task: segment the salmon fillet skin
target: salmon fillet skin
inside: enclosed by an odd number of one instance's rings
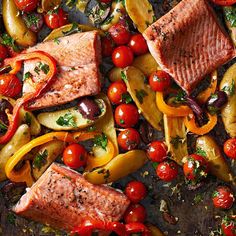
[[[85,219],[98,219],[106,222],[119,221],[122,217],[130,202],[126,196],[121,192],[104,185],[94,185],[85,180],[82,175],[62,165],[53,163],[39,179],[21,198],[13,209],[15,213],[27,218],[49,225],[55,228],[65,230],[69,232],[82,223]]]
[[[144,31],[143,35],[147,41],[150,52],[154,57],[162,69],[171,75],[176,82],[181,87],[189,94],[204,77],[226,62],[232,59],[235,55],[235,51],[233,43],[219,23],[214,11],[205,0],[183,0],[169,12],[150,26]]]
[[[42,96],[32,101],[29,105],[29,109],[34,110],[64,104],[83,96],[94,95],[98,94],[101,89],[101,78],[99,70],[99,65],[101,62],[101,45],[100,38],[97,31],[79,33],[59,38],[55,40],[40,43],[26,50],[26,52],[31,52],[39,50],[47,53],[54,57],[57,62],[58,72],[53,83],[49,87],[48,91],[42,94]],[[31,78],[24,80],[23,93],[34,92],[34,87],[31,80],[35,82],[41,79],[45,76],[45,72],[39,69],[40,67],[40,60],[31,60],[24,63],[24,75],[28,72],[32,75]]]

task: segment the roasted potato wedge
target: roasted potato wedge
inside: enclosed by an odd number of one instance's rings
[[[16,132],[9,142],[1,149],[0,154],[0,181],[2,181],[6,179],[5,170],[5,166],[9,158],[19,149],[23,146],[30,141],[30,129],[28,125],[24,124],[19,126]]]
[[[133,64],[131,65],[141,70],[144,74],[144,75],[148,77],[154,72],[158,69],[160,69],[160,68],[156,61],[150,53],[149,53],[142,55],[135,58]]]
[[[131,0],[125,0],[125,2],[126,10],[129,16],[137,27],[139,31],[139,32],[143,33],[147,27],[153,23],[155,18],[155,14],[152,6],[148,0],[135,0],[137,1]]]
[[[60,5],[62,1],[60,0],[42,0],[41,2],[41,6],[42,12],[47,12],[51,10],[56,9],[59,5],[60,7]]]
[[[161,125],[160,123],[162,119],[162,114],[158,109],[155,102],[156,98],[155,92],[145,83],[145,77],[143,73],[138,69],[134,67],[131,66],[126,69],[124,73],[125,73],[125,82],[127,86],[127,89],[135,103],[146,119],[155,129],[160,130],[161,130]]]
[[[221,114],[224,125],[227,132],[231,137],[236,137],[236,64],[234,64],[227,70],[220,84],[220,89],[225,91],[228,95],[228,101],[221,111]]]
[[[110,81],[113,82],[122,80],[121,75],[122,69],[117,67],[113,67],[115,68],[112,68],[109,72],[108,76]]]
[[[48,112],[40,113],[37,117],[38,120],[40,124],[44,125],[44,126],[53,130],[73,130],[82,129],[88,127],[92,125],[98,120],[104,116],[106,112],[106,107],[105,102],[101,99],[95,99],[96,103],[100,106],[101,112],[100,116],[95,119],[97,120],[91,120],[84,118],[80,112],[79,111],[77,107],[74,107],[62,110],[52,112]]]
[[[208,135],[204,135],[197,138],[196,143],[196,149],[200,149],[201,150],[206,154],[205,157],[208,161],[211,173],[220,179],[226,182],[232,181],[233,180],[231,171],[227,163],[222,155],[219,147],[215,141],[212,137]]]
[[[2,3],[2,10],[4,23],[7,33],[14,39],[16,43],[23,47],[27,47],[35,45],[37,41],[37,37],[35,33],[29,30],[21,17],[20,11],[17,8],[14,2],[14,0],[3,0]]]
[[[147,159],[146,153],[144,151],[140,150],[133,150],[122,154],[118,155],[114,158],[106,165],[103,167],[90,172],[86,172],[84,173],[84,177],[90,182],[94,184],[103,184],[113,182],[126,176],[136,171],[140,168],[146,163]]]

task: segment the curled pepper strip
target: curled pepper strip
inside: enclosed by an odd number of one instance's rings
[[[215,126],[217,123],[217,115],[212,115],[208,113],[207,114],[209,120],[208,123],[200,127],[196,124],[195,117],[193,114],[189,115],[190,116],[185,117],[184,121],[185,127],[186,125],[187,130],[195,134],[202,135],[203,135],[210,132]]]
[[[192,111],[188,106],[184,105],[182,105],[178,107],[174,107],[167,104],[164,100],[164,96],[162,92],[157,92],[156,95],[156,101],[157,107],[158,107],[160,111],[168,116],[175,117],[179,117],[186,116],[192,113]]]
[[[9,120],[9,126],[7,131],[4,135],[0,137],[0,144],[8,142],[14,134],[19,124],[19,112],[21,107],[31,100],[37,98],[51,81],[56,73],[57,69],[56,68],[56,62],[53,57],[46,53],[41,51],[36,51],[34,52],[28,53],[24,53],[20,54],[15,57],[11,58],[8,58],[4,60],[4,66],[9,66],[13,69],[8,73],[13,74],[14,74],[18,73],[21,69],[23,61],[27,60],[36,59],[40,59],[45,62],[46,62],[49,67],[49,70],[44,79],[36,83],[35,84],[35,90],[34,92],[25,94],[25,95],[17,100],[15,105],[13,109],[13,114],[11,120]]]

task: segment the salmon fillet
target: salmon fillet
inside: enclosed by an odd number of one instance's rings
[[[30,109],[38,109],[64,104],[80,97],[90,95],[95,95],[99,93],[101,89],[99,66],[101,59],[101,45],[99,36],[97,31],[93,31],[91,32],[77,33],[72,35],[63,37],[58,39],[38,44],[35,46],[26,50],[26,52],[30,52],[40,50],[48,53],[56,59],[58,66],[58,73],[53,83],[48,90],[40,97],[32,101],[29,106]],[[32,74],[34,82],[44,77],[45,73],[41,70],[38,69],[40,64],[40,60],[31,60],[24,63],[24,75],[28,72]],[[33,92],[34,90],[31,79],[25,79],[23,87],[23,93]]]
[[[151,53],[154,57],[161,68],[172,76],[179,86],[183,88],[188,94],[192,91],[200,80],[217,68],[231,59],[235,56],[235,52],[233,44],[230,39],[226,34],[224,30],[219,24],[213,10],[205,0],[183,0],[168,13],[147,28],[143,35],[147,41]]]
[[[90,218],[105,221],[119,221],[122,217],[130,202],[126,196],[123,193],[104,185],[94,185],[88,182],[78,173],[64,166],[53,163],[32,187],[21,198],[13,210],[16,213],[24,217],[40,222],[44,224],[48,224],[55,228],[66,230],[68,232],[85,220]]]

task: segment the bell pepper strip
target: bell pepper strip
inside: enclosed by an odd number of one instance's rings
[[[36,52],[27,53],[23,53],[16,56],[12,58],[8,58],[4,60],[4,66],[11,66],[12,70],[8,73],[12,74],[16,74],[21,70],[23,61],[34,59],[39,59],[45,62],[46,62],[49,67],[49,70],[45,77],[41,80],[36,82],[35,85],[35,91],[26,94],[22,97],[17,100],[15,105],[13,109],[13,113],[12,118],[9,122],[9,126],[7,131],[4,135],[0,137],[0,144],[8,142],[14,134],[19,124],[19,112],[21,107],[31,100],[34,99],[39,96],[50,82],[51,82],[55,75],[57,70],[56,66],[56,62],[53,57],[46,53],[41,51],[34,51]]]
[[[91,170],[97,167],[100,167],[105,165],[112,160],[115,156],[115,147],[108,137],[107,142],[107,144],[105,152],[105,154],[101,156],[88,155],[87,164],[86,170]],[[78,141],[78,142],[85,141],[87,140],[97,138],[95,137],[99,136],[103,134],[99,132],[77,132],[73,134],[74,139]]]
[[[133,223],[129,223],[125,225],[126,230],[126,234],[127,236],[135,233],[142,233],[142,236],[151,236],[151,232],[150,231],[144,224],[137,222],[131,222]]]
[[[217,86],[217,71],[214,71],[211,75],[211,81],[209,87],[205,90],[200,93],[199,94],[197,97],[198,102],[202,104],[206,103],[208,99],[211,95],[212,94],[214,94],[216,90]]]
[[[125,225],[119,222],[106,222],[96,219],[87,219],[89,220],[85,220],[81,225],[77,227],[71,232],[72,234],[72,235],[76,233],[80,235],[86,236],[89,235],[89,236],[93,234],[91,233],[96,230],[106,231],[109,232],[113,231],[114,232],[118,235],[121,236],[125,236],[126,234],[126,230]]]
[[[207,112],[208,120],[209,118],[208,123],[200,127],[196,124],[195,118],[194,114],[190,114],[189,116],[185,117],[184,121],[185,127],[186,125],[187,130],[195,134],[199,135],[203,135],[208,133],[214,128],[217,123],[217,115],[212,115],[208,113]]]
[[[167,104],[164,100],[164,94],[161,92],[157,92],[156,95],[156,102],[157,106],[161,112],[167,115],[168,116],[175,117],[179,117],[186,116],[192,113],[192,111],[188,106],[184,105],[182,105],[178,107],[174,107]]]
[[[31,186],[33,177],[31,175],[31,168],[29,165],[27,168],[23,165],[23,170],[18,171],[14,170],[15,166],[21,161],[24,160],[24,156],[28,153],[34,148],[41,145],[54,140],[60,140],[65,142],[69,142],[71,143],[76,142],[72,135],[67,132],[53,132],[41,136],[34,139],[25,145],[21,148],[11,157],[9,159],[6,164],[5,169],[5,171],[7,178],[14,182],[26,182],[28,186]]]

